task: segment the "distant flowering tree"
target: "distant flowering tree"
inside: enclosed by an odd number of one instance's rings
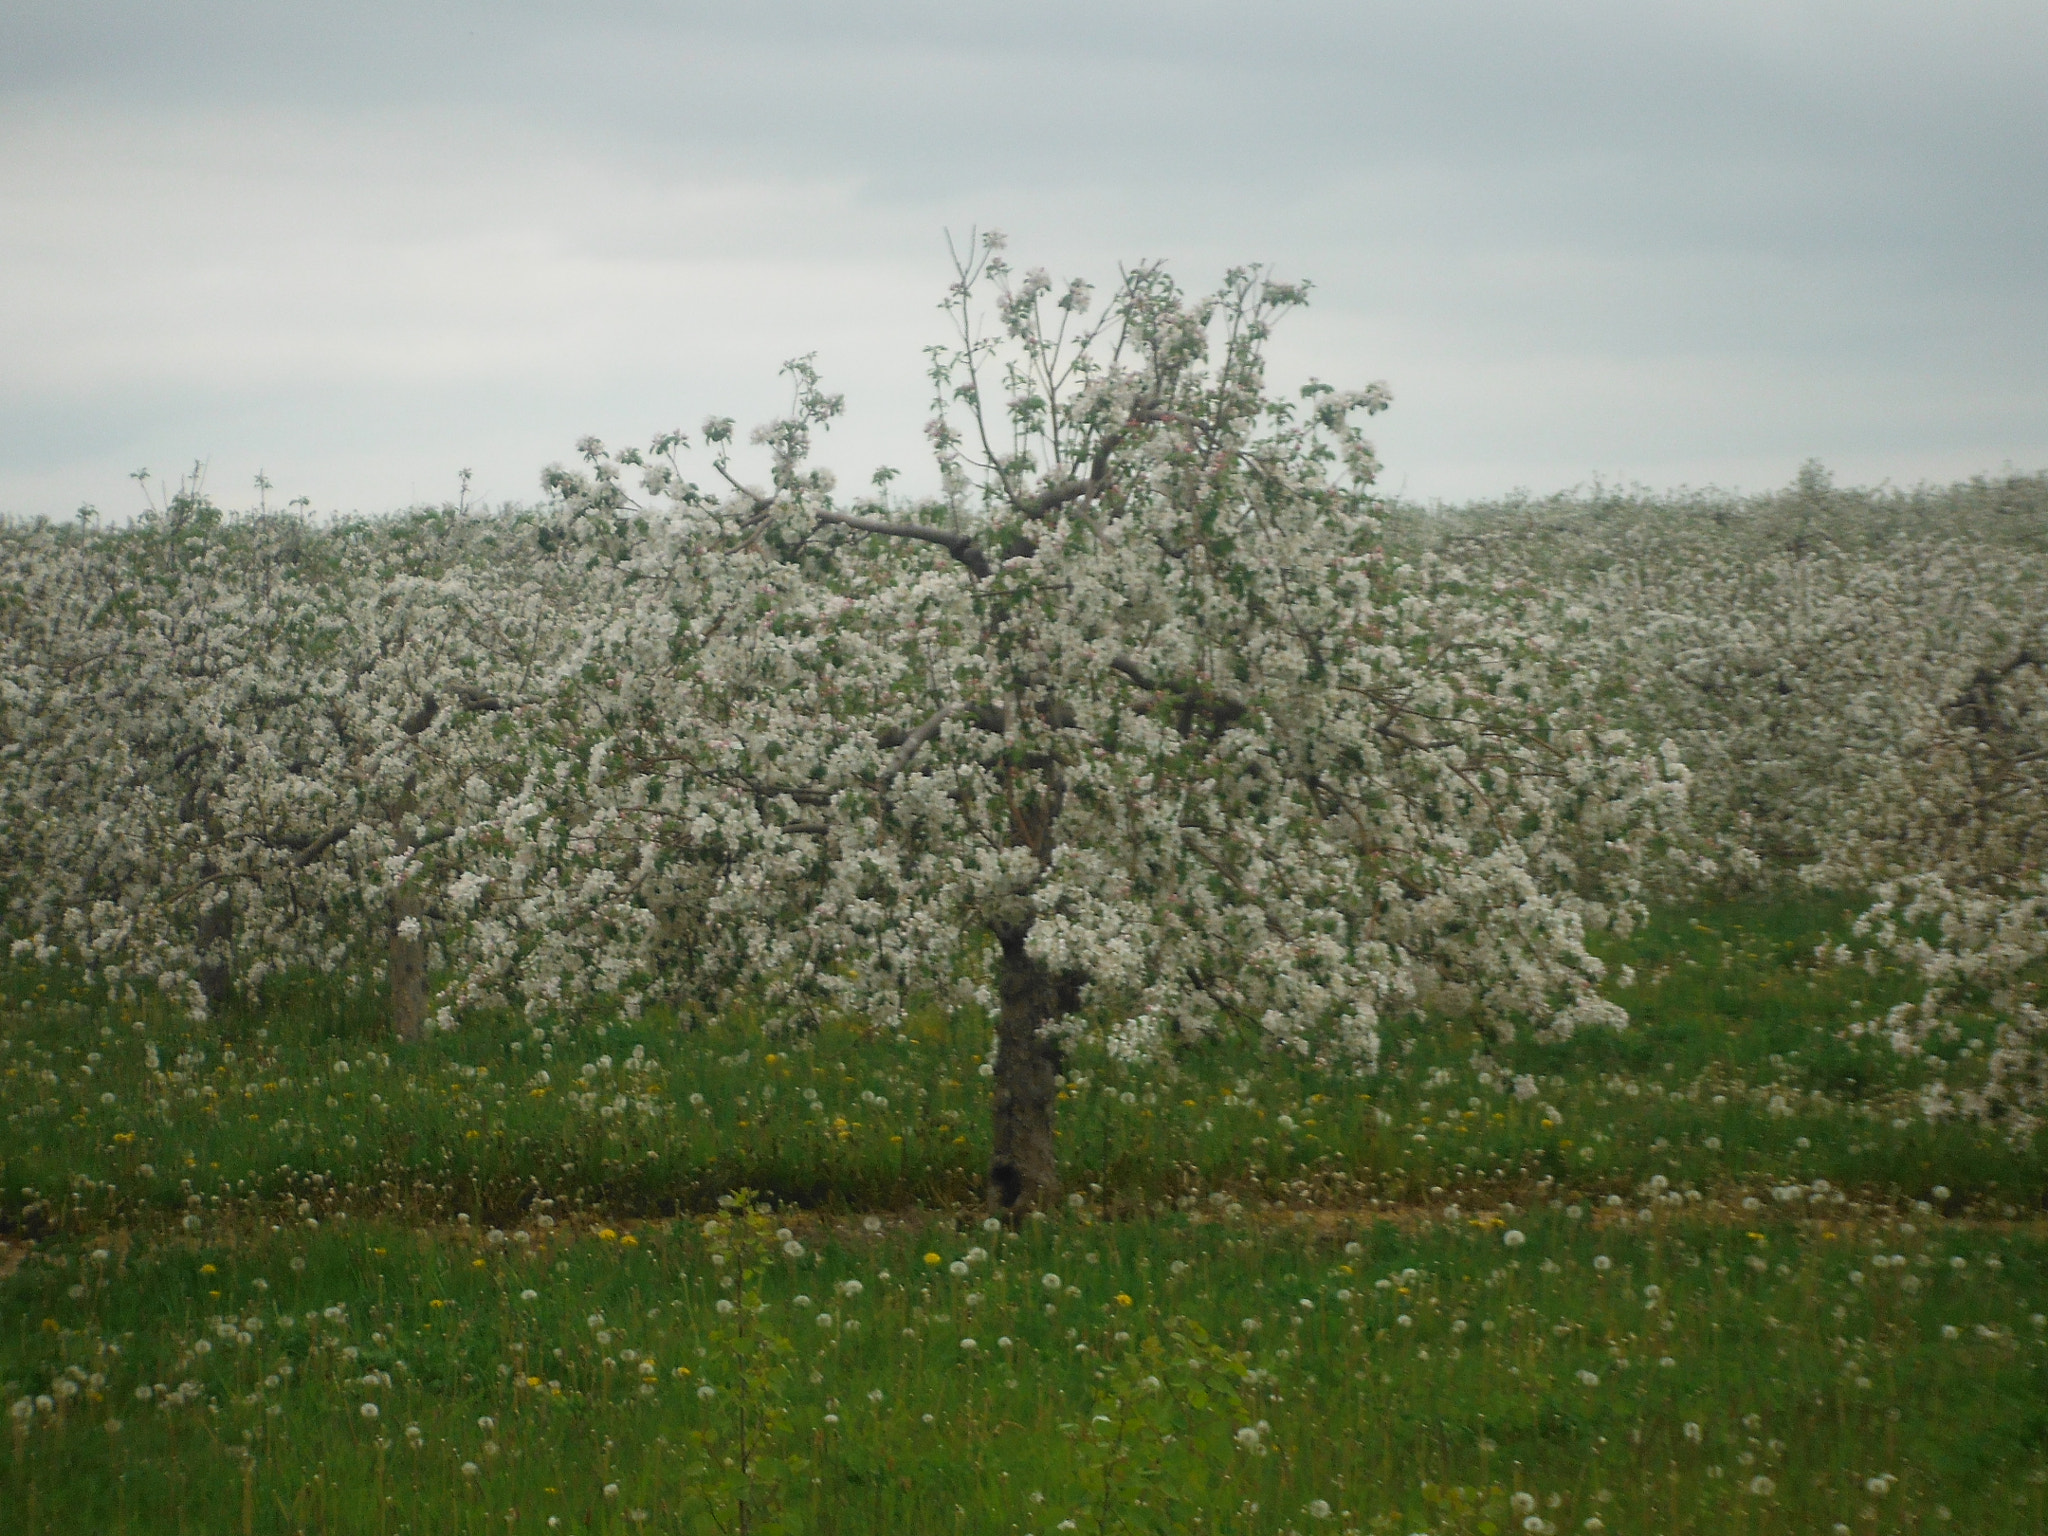
[[[493,724],[540,669],[543,633],[558,606],[535,583],[544,566],[519,558],[519,529],[494,520],[418,517],[317,529],[294,517],[227,518],[190,487],[131,530],[13,527],[0,545],[0,757],[6,764],[0,874],[17,953],[70,957],[112,984],[152,983],[202,1015],[286,968],[375,969],[387,980],[392,1027],[406,1037],[425,1027],[437,912],[437,853],[474,807],[495,800],[494,772],[518,757]]]
[[[964,259],[946,303],[957,336],[931,354],[942,499],[908,508],[878,497],[843,505],[809,448],[841,407],[801,361],[791,415],[754,434],[773,461],[764,486],[737,478],[730,421],[706,423],[714,489],[686,480],[673,433],[642,454],[584,442],[582,468],[550,472],[563,554],[589,576],[583,619],[535,768],[466,844],[466,895],[518,892],[477,917],[466,997],[507,986],[542,1008],[582,990],[749,989],[791,1012],[830,1008],[889,1024],[913,995],[978,1001],[996,1014],[991,1205],[1010,1214],[1044,1206],[1058,1191],[1053,1118],[1064,1049],[1085,1030],[1134,1060],[1221,1032],[1247,1032],[1336,1068],[1373,1064],[1390,1014],[1455,1011],[1559,1034],[1624,1018],[1597,997],[1586,929],[1628,914],[1638,869],[1682,806],[1685,770],[1602,721],[1600,676],[1530,618],[1534,606],[1468,585],[1437,563],[1386,558],[1367,491],[1377,464],[1354,419],[1385,408],[1384,389],[1268,394],[1263,353],[1275,319],[1306,296],[1247,268],[1191,301],[1155,266],[1128,271],[1099,314],[1088,286],[1013,271],[992,237]]]
[[[2033,476],[1899,495],[1837,492],[1819,465],[1808,465],[1788,493],[1743,502],[1643,503],[1626,496],[1515,509],[1477,509],[1434,531],[1435,546],[1482,578],[1546,595],[1625,689],[1613,707],[1641,730],[1671,737],[1692,773],[1696,872],[1708,882],[1798,879],[1862,900],[1858,939],[1835,953],[1844,962],[1887,954],[1916,968],[1929,986],[1922,1001],[1869,1024],[1909,1054],[1959,1034],[1958,1012],[1988,1001],[1999,1020],[1982,1064],[1937,1082],[1926,1097],[1930,1113],[1964,1112],[2030,1135],[2048,1105],[2048,1018],[2040,1005],[2048,935],[2048,557],[2043,555],[2048,482]]]

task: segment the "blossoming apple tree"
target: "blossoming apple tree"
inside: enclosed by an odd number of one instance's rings
[[[1836,492],[1818,465],[1807,465],[1789,493],[1746,503],[1561,505],[1461,517],[1442,545],[1513,588],[1549,593],[1583,625],[1585,645],[1627,689],[1616,704],[1639,730],[1674,740],[1693,777],[1691,832],[1706,882],[1793,879],[1846,896],[1861,908],[1855,939],[1832,952],[1841,963],[1905,962],[1927,982],[1922,1001],[1857,1025],[1912,1055],[1961,1038],[1963,1016],[1988,1008],[1993,1020],[1982,1062],[1941,1070],[1924,1099],[1931,1114],[1962,1112],[2031,1135],[2048,1104],[2048,1019],[2039,1003],[2048,949],[2048,577],[2039,495],[2022,482],[1889,497]]]
[[[519,755],[492,726],[539,670],[539,636],[557,606],[535,588],[536,566],[518,558],[518,527],[429,516],[316,530],[293,516],[227,520],[191,487],[133,529],[24,528],[6,541],[0,746],[8,765],[1,867],[17,953],[70,957],[114,985],[153,984],[205,1015],[289,968],[381,972],[396,1033],[413,1036],[424,1026],[435,921],[435,859],[491,774]]]
[[[1088,285],[1015,272],[992,239],[964,259],[946,303],[957,337],[932,355],[941,499],[906,507],[879,495],[844,504],[809,451],[841,405],[800,362],[791,415],[754,434],[770,461],[765,484],[743,482],[728,421],[706,423],[712,488],[687,479],[680,433],[618,454],[586,440],[582,467],[552,473],[561,546],[592,581],[540,764],[463,843],[473,971],[453,1002],[508,987],[542,1008],[586,990],[752,990],[786,1018],[808,1007],[891,1022],[914,995],[979,1002],[996,1016],[991,1205],[1011,1214],[1043,1206],[1059,1189],[1052,1117],[1064,1050],[1091,1029],[1123,1058],[1159,1057],[1217,1032],[1246,1032],[1339,1069],[1372,1065],[1389,1019],[1446,1010],[1553,1033],[1624,1020],[1596,995],[1588,928],[1628,916],[1639,870],[1682,805],[1685,772],[1670,753],[1644,752],[1602,716],[1602,679],[1529,619],[1534,610],[1435,562],[1397,563],[1382,550],[1368,493],[1376,462],[1356,423],[1387,405],[1385,390],[1268,392],[1263,351],[1276,318],[1305,294],[1246,269],[1194,300],[1153,265],[1128,271],[1098,314]]]

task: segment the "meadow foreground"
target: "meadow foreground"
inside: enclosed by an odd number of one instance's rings
[[[7,1222],[0,1377],[13,1413],[5,1480],[20,1531],[664,1530],[1617,1532],[2040,1529],[2048,1486],[2048,1252],[2039,1157],[1982,1126],[1929,1124],[1912,1106],[1929,1067],[1852,1030],[1909,979],[1816,960],[1832,909],[1812,903],[1667,912],[1610,957],[1633,966],[1630,1031],[1542,1047],[1428,1033],[1349,1083],[1277,1060],[1193,1052],[1171,1081],[1077,1056],[1059,1108],[1070,1201],[1051,1217],[989,1227],[978,1203],[986,1024],[931,1015],[904,1035],[664,1032],[659,1023],[535,1031],[509,1019],[399,1048],[351,1026],[347,998],[308,988],[298,1003],[192,1026],[25,969],[11,975],[0,1070]]]

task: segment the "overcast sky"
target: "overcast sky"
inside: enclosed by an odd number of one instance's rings
[[[819,454],[853,484],[884,462],[925,481],[923,346],[941,339],[947,229],[1003,228],[1017,264],[1112,281],[1119,262],[1162,257],[1193,287],[1244,261],[1315,283],[1315,304],[1285,322],[1277,374],[1391,384],[1396,407],[1376,424],[1387,490],[1449,499],[1613,480],[1768,488],[1819,456],[1846,482],[1911,482],[2048,463],[2048,5],[1714,0],[1714,4],[1067,0],[729,0],[723,4],[6,0],[0,7],[0,512],[67,514],[83,500],[120,514],[141,504],[130,470],[174,474],[200,458],[222,503],[307,496],[316,508],[373,511],[453,496],[464,466],[488,499],[532,499],[540,470],[587,432],[623,444],[716,412],[754,421],[778,408],[780,361],[808,351],[849,406]]]

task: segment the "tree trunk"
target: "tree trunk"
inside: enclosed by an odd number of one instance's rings
[[[197,981],[210,1018],[218,1019],[232,996],[232,967],[231,960],[234,925],[232,901],[228,890],[211,890],[210,883],[219,872],[209,863],[201,871],[209,883],[196,924]]]
[[[400,1040],[416,1041],[423,1035],[427,1009],[426,937],[421,922],[422,900],[409,881],[392,893],[388,959],[391,1026]]]
[[[1000,975],[1001,1005],[994,1079],[993,1148],[987,1196],[991,1213],[1013,1220],[1032,1211],[1049,1209],[1059,1197],[1059,1180],[1053,1118],[1063,1056],[1058,1042],[1044,1033],[1045,1027],[1079,1005],[1079,977],[1056,973],[1026,953],[1029,926],[997,930],[1002,952]]]
[[[388,953],[389,1015],[392,1030],[401,1040],[416,1041],[423,1036],[427,1010],[426,938],[423,921],[424,902],[410,875],[390,893]],[[409,777],[392,815],[397,852],[410,854],[415,846],[410,820],[415,809],[414,780]]]
[[[232,950],[234,923],[231,888],[216,885],[222,871],[210,856],[202,855],[200,907],[195,927],[196,979],[210,1019],[218,1019],[232,997]],[[203,779],[191,785],[181,810],[184,819],[198,823],[209,848],[218,848],[223,842],[223,828],[211,808],[211,787]]]

